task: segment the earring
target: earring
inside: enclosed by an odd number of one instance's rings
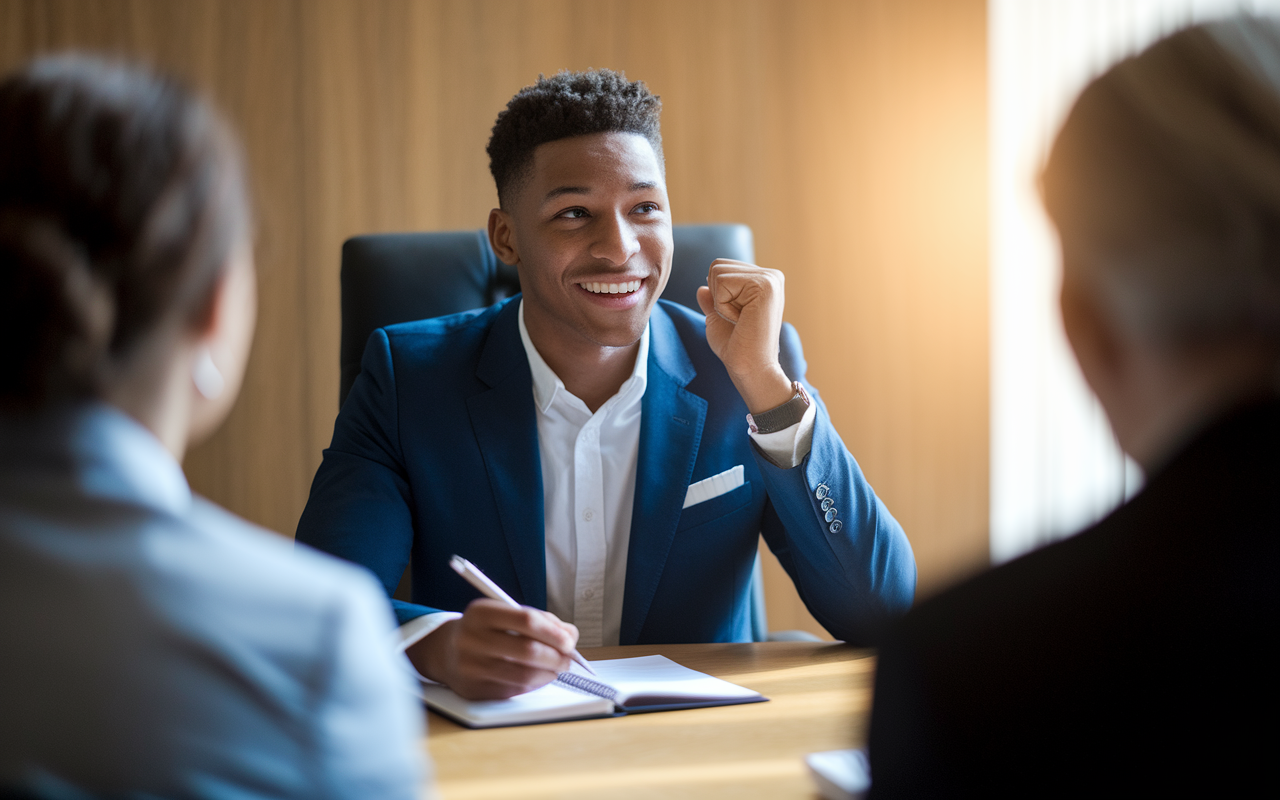
[[[213,361],[208,347],[202,347],[196,358],[193,368],[193,381],[201,395],[210,400],[216,399],[223,392],[225,385],[225,380]]]

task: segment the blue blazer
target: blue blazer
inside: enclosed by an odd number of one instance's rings
[[[643,402],[633,517],[627,561],[620,644],[751,641],[750,584],[759,537],[762,533],[816,619],[836,638],[866,644],[883,621],[907,610],[913,598],[916,564],[901,528],[877,498],[831,423],[817,392],[805,384],[818,409],[811,451],[800,467],[780,470],[757,451],[746,432],[744,403],[706,341],[704,317],[662,300],[651,313],[648,381]],[[401,623],[436,610],[461,611],[478,594],[447,566],[453,553],[471,560],[523,604],[546,609],[543,490],[531,374],[518,330],[516,297],[489,308],[379,329],[370,336],[359,376],[338,417],[331,446],[325,452],[297,531],[297,540],[371,568],[391,595],[408,563],[412,563],[412,602],[393,601]],[[688,485],[737,466],[746,468],[743,486],[682,510]],[[787,325],[781,358],[803,382],[804,361],[795,329]],[[827,521],[820,495],[833,499],[836,525]]]

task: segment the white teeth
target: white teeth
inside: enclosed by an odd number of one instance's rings
[[[638,280],[621,283],[608,283],[592,282],[579,284],[583,288],[590,292],[600,294],[623,294],[633,292],[638,290],[642,282]]]

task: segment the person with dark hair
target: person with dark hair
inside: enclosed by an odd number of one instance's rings
[[[240,386],[250,347],[256,304],[247,196],[238,145],[214,110],[173,81],[138,68],[80,55],[38,58],[0,83],[0,410],[0,791],[43,797],[416,797],[425,778],[419,752],[421,725],[407,666],[390,645],[391,615],[377,586],[365,572],[322,554],[305,552],[193,495],[179,465],[189,443],[208,436],[228,414]]]
[[[871,797],[1162,795],[1248,796],[1271,783],[1274,736],[1266,733],[1277,711],[1274,657],[1280,625],[1280,233],[1280,20],[1244,17],[1187,28],[1113,67],[1083,90],[1052,146],[1042,180],[1043,200],[1060,236],[1062,258],[1061,311],[1068,340],[1122,447],[1144,470],[1148,481],[1139,493],[1095,526],[976,578],[917,607],[887,636],[880,653],[870,734]]]
[[[704,316],[659,298],[672,264],[671,208],[666,188],[657,96],[617,72],[556,74],[520,91],[497,118],[488,149],[500,205],[489,214],[489,238],[497,257],[517,268],[523,293],[490,308],[379,329],[370,337],[360,373],[341,411],[298,528],[297,539],[371,568],[392,592],[412,554],[412,602],[395,601],[404,646],[420,674],[471,698],[511,697],[553,680],[575,646],[751,640],[751,582],[761,533],[790,575],[812,613],[836,638],[866,643],[884,620],[905,611],[914,596],[915,565],[906,537],[864,478],[804,374],[804,359],[794,329],[783,325],[783,277],[778,271],[718,258],[698,294]],[[517,610],[482,598],[447,570],[454,553],[471,560],[525,605]]]

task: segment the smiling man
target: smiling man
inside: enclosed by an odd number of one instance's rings
[[[751,575],[761,534],[791,576],[810,611],[835,637],[865,644],[884,620],[908,609],[914,593],[915,563],[903,532],[868,485],[805,377],[798,337],[782,325],[783,277],[778,271],[720,258],[709,266],[708,285],[698,291],[705,317],[659,298],[671,271],[672,234],[656,96],[615,72],[557,74],[519,92],[497,119],[488,149],[501,207],[490,212],[489,237],[496,255],[518,269],[523,293],[491,308],[375,330],[315,481],[296,538],[371,568],[391,593],[411,558],[413,602],[395,601],[405,651],[421,673],[473,698],[510,696],[546,683],[570,665],[566,654],[578,646],[750,640]],[[447,567],[453,553],[471,560],[524,605],[518,610],[481,598]],[[802,373],[789,378],[781,367],[780,346]]]

